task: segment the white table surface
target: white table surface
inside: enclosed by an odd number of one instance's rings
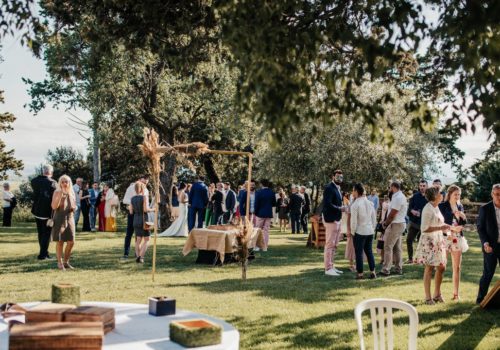
[[[220,350],[224,349],[239,350],[239,332],[231,325],[223,321],[210,316],[189,311],[176,309],[176,315],[156,317],[148,314],[148,305],[123,303],[89,302],[83,302],[82,305],[90,305],[113,308],[115,309],[115,329],[111,332],[105,335],[103,349],[106,350],[141,350],[145,349],[164,350],[184,349],[186,348],[169,340],[169,322],[176,320],[202,318],[210,320],[222,326],[223,330],[222,343],[218,345],[195,348],[202,350]],[[5,320],[0,317],[0,350],[8,350],[8,326]],[[29,308],[39,304],[39,302],[34,303],[25,303],[21,304],[24,308]],[[24,322],[24,316],[16,316],[15,318]]]

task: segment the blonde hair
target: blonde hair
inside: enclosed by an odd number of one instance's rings
[[[144,194],[145,184],[140,181],[137,181],[134,187],[136,194],[140,194],[140,193]]]
[[[461,188],[459,186],[452,184],[454,185],[450,185],[447,190],[445,201],[448,202],[450,201],[451,196],[454,192],[459,191],[461,192]]]
[[[68,175],[64,174],[58,180],[58,184],[57,189],[62,192],[64,192],[62,189],[62,184],[63,180],[66,180],[68,184],[68,195],[72,198],[74,199],[75,198],[75,194],[73,188],[72,180],[71,179]]]

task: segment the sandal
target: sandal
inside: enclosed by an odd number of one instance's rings
[[[425,302],[426,305],[435,305],[435,301],[431,298],[430,299],[426,299]]]
[[[457,294],[453,294],[453,296],[452,300],[457,301],[461,300],[460,299],[459,295]]]
[[[58,263],[58,269],[62,271],[65,271],[65,267],[63,263],[59,262]]]
[[[67,269],[73,270],[75,268],[68,263],[70,262],[67,262],[63,264],[64,268]]]
[[[357,274],[356,276],[356,280],[360,280],[364,279],[364,275],[362,274]]]
[[[433,298],[433,301],[437,303],[443,303],[445,302],[441,294],[437,295],[437,296]]]

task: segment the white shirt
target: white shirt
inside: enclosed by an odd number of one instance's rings
[[[406,217],[408,205],[406,198],[402,192],[398,191],[398,192],[394,193],[390,202],[388,211],[389,213],[394,209],[398,211],[392,222],[393,223],[406,223],[405,217]]]
[[[73,186],[73,190],[75,195],[76,205],[79,206],[81,202],[79,194],[80,190],[80,186],[78,184],[74,184]]]
[[[375,230],[376,222],[376,215],[373,203],[366,198],[366,195],[358,198],[351,204],[350,209],[351,217],[350,222],[351,232],[352,234],[367,235],[373,235]]]
[[[11,199],[15,196],[9,191],[3,191],[3,201],[2,199],[3,204],[2,207],[5,208],[9,208],[11,206],[11,202],[4,200],[7,199]]]
[[[130,205],[131,203],[131,198],[137,195],[135,189],[135,183],[131,183],[127,189],[123,199],[122,202],[123,204]],[[149,192],[146,187],[144,190],[144,195],[147,197],[149,197]],[[149,200],[148,203],[149,205]]]
[[[425,232],[431,227],[438,227],[444,225],[444,218],[441,212],[438,207],[434,207],[431,203],[427,203],[422,210],[421,217],[421,230],[422,234],[428,234],[431,232]],[[438,230],[431,233],[438,234],[442,234],[442,230]]]
[[[499,233],[498,240],[499,244],[500,242],[500,208],[498,208],[494,205],[496,215],[496,219]]]

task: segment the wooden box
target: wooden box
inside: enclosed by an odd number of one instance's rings
[[[70,322],[45,322],[43,323],[19,324],[14,324],[10,330],[9,345],[9,350],[31,350],[35,349],[40,350],[102,350],[104,333],[100,322],[80,322],[76,323]]]
[[[75,308],[74,305],[61,304],[47,303],[42,303],[27,310],[25,318],[26,323],[37,322],[62,322],[64,313],[65,312]]]
[[[207,320],[199,319],[175,321],[170,323],[170,340],[171,340],[185,347],[199,347],[220,344],[222,341],[222,327],[219,325]]]
[[[176,300],[171,298],[165,297],[149,297],[149,314],[156,316],[175,315],[176,311]]]
[[[500,281],[497,281],[495,285],[486,296],[480,304],[480,306],[484,309],[500,309]]]
[[[103,326],[104,333],[107,334],[115,328],[115,311],[113,308],[109,308],[93,306],[81,306],[74,309],[69,310],[64,313],[64,322],[101,322]]]

